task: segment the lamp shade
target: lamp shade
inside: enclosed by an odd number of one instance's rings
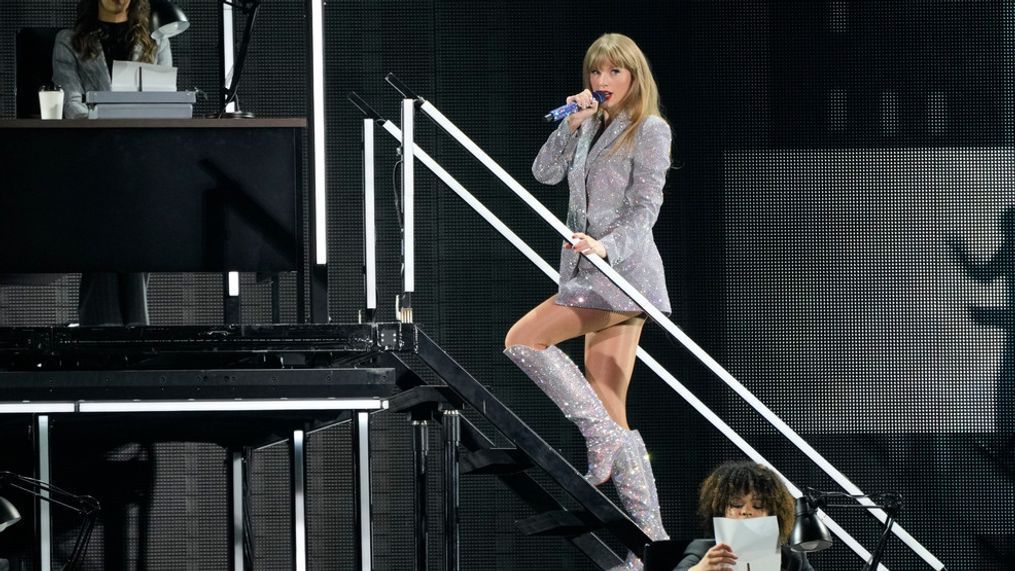
[[[829,547],[834,543],[828,529],[818,516],[817,511],[806,497],[801,497],[796,499],[796,516],[795,523],[789,538],[789,545],[792,550],[802,552],[816,552]]]
[[[0,532],[21,520],[21,516],[19,512],[12,503],[3,497],[0,497]]]
[[[186,16],[182,10],[174,4],[168,0],[151,0],[150,4],[151,8],[151,23],[152,37],[158,39],[167,39],[182,33],[188,29],[190,24]]]

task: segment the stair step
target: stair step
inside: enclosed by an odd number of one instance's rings
[[[411,412],[415,409],[436,409],[443,406],[448,408],[460,410],[463,406],[463,402],[460,396],[451,388],[444,385],[424,385],[415,387],[392,396],[389,400],[389,406],[388,411],[392,413]]]
[[[602,523],[596,520],[594,516],[585,511],[552,510],[517,521],[516,525],[523,534],[530,536],[544,535],[572,537],[588,533],[602,527]]]
[[[460,474],[508,474],[522,471],[532,467],[532,464],[526,456],[515,448],[489,448],[468,452],[463,452],[460,457]]]
[[[591,484],[551,446],[529,427],[485,386],[469,373],[423,331],[417,328],[415,356],[423,362],[465,402],[471,412],[481,415],[492,428],[502,435],[540,470],[574,499],[583,511],[564,512],[564,506],[526,471],[495,475],[539,515],[517,522],[517,526],[527,534],[561,534],[601,569],[614,568],[618,557],[596,534],[608,530],[619,542],[632,551],[641,552],[649,539],[636,523],[601,491]],[[464,448],[470,450],[493,448],[493,442],[473,426],[463,414],[461,418],[461,441]]]

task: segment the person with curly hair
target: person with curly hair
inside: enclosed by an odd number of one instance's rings
[[[771,469],[761,464],[749,461],[726,462],[714,470],[701,484],[699,495],[698,514],[707,536],[714,537],[713,517],[736,519],[775,516],[778,522],[781,551],[781,569],[785,571],[814,571],[805,554],[791,551],[786,544],[795,522],[794,499],[778,475]],[[738,558],[729,545],[718,543],[713,539],[696,539],[685,548],[684,557],[673,571],[717,571],[733,569]]]

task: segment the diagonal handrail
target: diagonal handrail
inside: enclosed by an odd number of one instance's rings
[[[560,275],[527,244],[421,148],[415,143],[414,152],[420,162],[429,169],[524,255],[556,283]],[[755,461],[769,466],[783,479],[792,494],[799,498],[803,493],[769,462],[752,446],[664,368],[645,350],[639,346],[637,356],[690,404],[749,457]],[[869,560],[871,554],[853,537],[826,514],[819,509],[818,515],[839,538],[863,560]],[[381,126],[397,140],[401,140],[401,130],[390,121],[381,120]],[[883,571],[889,571],[882,563],[878,568]],[[938,571],[945,569],[942,564]]]
[[[867,508],[880,521],[884,524],[888,516],[854,484],[730,373],[602,259],[594,255],[586,257],[591,262],[630,297],[659,325],[683,345],[811,460],[845,490],[848,494],[856,496],[856,501]],[[573,232],[530,193],[430,102],[417,96],[416,106],[455,139],[524,201],[559,234],[566,240],[572,243],[577,242],[572,237]],[[946,566],[901,526],[896,524],[892,528],[893,533],[936,571],[943,571]],[[389,83],[398,90],[401,83],[390,74],[387,78]]]

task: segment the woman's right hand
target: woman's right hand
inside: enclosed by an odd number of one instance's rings
[[[719,543],[707,551],[700,562],[689,570],[691,571],[727,571],[733,568],[737,560],[737,558],[729,545]]]
[[[598,102],[593,96],[592,92],[587,89],[580,93],[567,97],[566,104],[574,103],[578,104],[580,110],[568,116],[566,120],[572,132],[576,130],[586,118],[590,117],[598,111]]]

